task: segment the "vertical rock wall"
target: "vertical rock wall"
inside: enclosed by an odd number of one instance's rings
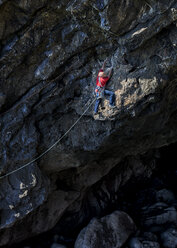
[[[49,1],[45,0],[38,2],[19,0],[9,1],[0,1],[0,175],[5,175],[10,172],[17,169],[16,173],[0,180],[1,245],[20,240],[52,228],[60,219],[68,208],[74,208],[74,204],[81,203],[83,198],[91,186],[98,182],[105,176],[127,156],[134,156],[176,141],[177,133],[176,125],[177,119],[177,88],[176,84],[177,62],[177,4],[175,0],[163,1],[99,1],[75,0]],[[107,67],[113,66],[114,73],[107,87],[115,92],[117,110],[110,111],[107,97],[102,102],[101,118],[96,121],[92,115],[93,105],[87,112],[77,125],[59,144],[41,159],[18,171],[18,169],[46,150],[64,134],[82,114],[93,98],[93,94],[97,73],[103,61],[108,56]]]

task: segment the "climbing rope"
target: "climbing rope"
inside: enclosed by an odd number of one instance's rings
[[[54,147],[68,134],[77,124],[88,110],[95,101],[96,99],[95,97],[92,102],[89,105],[84,111],[82,114],[74,123],[58,140],[45,151],[41,154],[35,158],[33,159],[29,162],[23,165],[17,169],[14,170],[2,176],[0,176],[0,180],[21,170],[25,168],[35,162],[41,158],[50,151]]]
[[[76,125],[81,119],[91,106],[95,101],[96,99],[95,97],[93,100],[89,105],[84,111],[80,117],[74,123],[57,141],[41,154],[35,158],[33,159],[29,162],[10,172],[5,174],[6,175],[0,176],[0,180],[13,174],[25,168],[35,162],[41,158],[46,154],[62,140]],[[71,69],[75,64],[79,62],[84,69],[89,73],[90,73],[89,71],[85,69],[83,64],[81,62],[78,55],[78,60],[66,70],[53,80],[51,80],[48,84],[43,87],[37,92],[34,92],[36,93],[30,95],[24,102],[33,96],[37,94],[42,90],[52,83],[53,82],[57,80],[65,73]],[[10,111],[11,109],[7,111],[1,114],[4,114]],[[14,107],[18,107],[21,103],[19,103],[19,104]],[[89,98],[89,101],[87,103],[91,100]],[[84,106],[85,107],[86,103]]]

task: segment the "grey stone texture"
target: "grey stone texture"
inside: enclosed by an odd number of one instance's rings
[[[82,114],[93,98],[96,76],[104,60],[108,57],[107,67],[113,66],[114,71],[107,88],[114,91],[116,96],[116,110],[110,110],[107,98],[103,99],[99,112],[103,118],[95,120],[92,115],[93,109],[93,104],[84,116],[62,141],[41,159],[7,177],[0,180],[0,212],[1,216],[0,229],[0,246],[19,241],[48,230],[55,226],[68,211],[72,213],[81,211],[84,197],[90,199],[89,205],[94,206],[97,212],[98,202],[91,192],[87,195],[88,190],[103,178],[114,168],[122,168],[116,170],[116,178],[114,188],[119,191],[119,186],[124,184],[133,176],[144,174],[148,177],[152,172],[155,163],[153,158],[146,164],[138,155],[145,154],[149,151],[177,141],[177,4],[175,0],[126,1],[108,0],[104,1],[88,0],[49,0],[34,1],[28,0],[0,0],[0,172],[1,176],[19,168],[44,152],[64,134]],[[163,205],[166,210],[171,221],[176,221],[176,212]],[[164,221],[164,215],[146,222],[147,225]],[[102,185],[109,197],[109,187]],[[122,166],[121,161],[125,158],[129,161]],[[166,201],[172,200],[172,194]]]
[[[109,215],[104,217],[100,219],[93,219],[80,233],[75,243],[74,248],[94,248],[98,247],[109,248],[119,248],[123,246],[123,245],[129,237],[130,235],[136,231],[136,227],[132,219],[125,213],[123,212],[117,211]]]

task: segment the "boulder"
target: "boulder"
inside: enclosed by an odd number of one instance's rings
[[[143,240],[152,241],[153,241],[157,242],[158,238],[156,234],[149,232],[144,232],[142,236]]]
[[[160,235],[161,237],[161,241],[163,245],[164,248],[176,248],[177,246],[177,229],[174,228],[170,228],[168,229]]]
[[[135,232],[136,228],[136,227],[133,221],[126,213],[118,211],[117,211],[109,215],[104,217],[100,219],[93,219],[88,225],[88,226],[83,229],[78,236],[74,246],[76,248],[95,248],[99,247],[106,248],[120,248],[127,240],[131,234]]]
[[[160,248],[160,246],[158,242],[145,240],[141,237],[133,237],[135,238],[131,238],[130,242],[129,240],[129,246],[127,247],[132,248]]]
[[[143,244],[142,243],[139,239],[138,237],[134,237],[130,239],[128,246],[130,248],[143,248]]]
[[[159,202],[151,206],[145,207],[143,210],[143,212],[142,217],[143,215],[142,224],[142,225],[151,229],[148,230],[155,231],[161,230],[163,229],[163,225],[174,224],[177,222],[177,212],[175,208],[176,207],[170,206],[170,207],[164,203]]]
[[[160,248],[160,247],[159,243],[151,241],[144,241],[142,242],[143,248]]]

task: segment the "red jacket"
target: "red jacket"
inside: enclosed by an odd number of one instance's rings
[[[109,79],[109,77],[100,77],[101,84],[100,86],[99,80],[99,76],[97,76],[96,83],[97,86],[104,87]],[[101,68],[99,72],[103,72],[103,68],[102,70]],[[99,74],[99,73],[98,72],[98,74]]]

